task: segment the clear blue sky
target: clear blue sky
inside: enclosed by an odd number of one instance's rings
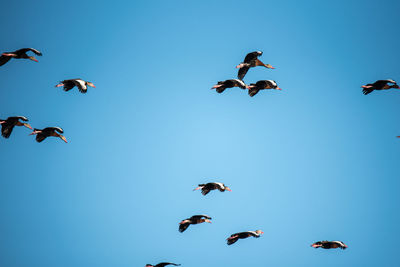
[[[1,177],[0,182],[0,267],[130,267],[165,261],[181,263],[182,267],[219,266],[327,266],[396,266],[398,262],[399,214],[399,176],[400,124],[399,117],[400,89],[362,95],[360,85],[380,79],[400,79],[399,30],[399,1],[156,1],[63,1],[43,1],[6,1],[2,3],[1,30],[1,52],[33,46],[44,53],[39,62],[12,60],[0,69],[0,118],[21,114],[28,117],[33,127],[62,126],[69,143],[53,138],[37,144],[28,129],[16,128],[10,139],[0,138]],[[283,91],[262,91],[252,99],[238,87],[219,94],[209,89],[218,81],[236,77],[236,67],[247,53],[255,50],[263,50],[262,60],[275,66],[275,70],[253,68],[244,79],[248,83],[263,79],[275,79]],[[61,80],[77,77],[91,81],[97,86],[84,95],[75,90],[67,93],[53,86]],[[219,181],[231,186],[232,192],[213,192],[205,197],[191,190],[201,182]],[[213,217],[213,224],[203,224],[191,227],[183,234],[178,232],[178,222],[192,215],[205,213]],[[226,245],[225,238],[234,232],[261,229],[266,233],[259,239],[242,240],[231,246]],[[324,239],[344,241],[349,247],[346,251],[313,249],[309,244]]]

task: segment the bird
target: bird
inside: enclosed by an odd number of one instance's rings
[[[217,89],[215,90],[219,93],[221,93],[227,88],[229,88],[238,87],[242,89],[246,89],[247,87],[247,86],[242,80],[236,79],[228,79],[230,80],[220,81],[210,89]]]
[[[370,93],[375,90],[385,90],[393,88],[399,89],[400,88],[395,81],[391,79],[386,79],[388,80],[378,80],[375,82],[371,84],[362,85],[361,87],[363,88],[363,94],[366,95]],[[393,85],[389,85],[390,82]]]
[[[21,59],[28,59],[38,62],[38,60],[33,56],[28,56],[26,53],[29,51],[31,51],[38,56],[42,56],[42,53],[39,51],[35,49],[31,48],[23,48],[12,52],[8,52],[2,53],[2,55],[0,57],[0,66],[1,66],[8,62],[11,58]]]
[[[61,82],[54,87],[63,87],[64,91],[68,91],[72,89],[73,87],[77,86],[77,87],[81,93],[86,93],[87,91],[88,86],[95,88],[94,84],[92,82],[81,80],[83,79],[78,78],[76,79],[71,79],[60,81]]]
[[[181,266],[180,265],[182,264],[178,264],[167,262],[161,262],[163,263],[159,263],[155,265],[150,264],[146,264],[146,266],[144,267],[163,267],[167,265]]]
[[[236,66],[236,68],[239,68],[238,74],[238,78],[242,81],[249,69],[250,68],[258,66],[263,66],[270,69],[275,69],[269,64],[265,64],[258,59],[258,57],[262,55],[264,53],[260,51],[253,51],[255,52],[248,53],[245,58],[243,62]]]
[[[58,137],[62,139],[65,143],[68,143],[65,137],[62,135],[60,135],[64,132],[62,128],[58,127],[48,127],[41,130],[39,129],[33,129],[33,132],[29,135],[36,135],[36,140],[37,142],[41,142],[45,139],[50,136]]]
[[[25,122],[29,120],[26,117],[22,116],[12,116],[14,117],[9,117],[5,120],[0,119],[0,123],[2,127],[1,132],[1,133],[4,138],[9,138],[11,134],[14,127],[15,126],[24,126],[30,129],[32,129],[32,127],[27,123],[20,122],[20,120],[25,121]]]
[[[252,236],[256,238],[260,238],[258,237],[262,236],[260,235],[265,233],[260,230],[255,230],[257,231],[250,231],[237,233],[233,234],[228,238],[227,239],[227,244],[230,245],[231,245],[238,241],[238,239],[244,239],[249,237]]]
[[[282,90],[282,89],[278,87],[277,83],[273,80],[259,80],[261,81],[257,81],[255,84],[253,83],[247,86],[248,90],[248,94],[252,97],[257,94],[260,90],[269,89],[271,89]]]
[[[331,249],[338,248],[345,249],[349,246],[345,245],[342,241],[328,241],[324,240],[326,241],[319,241],[312,244],[311,247],[318,248],[320,247],[324,249]]]
[[[229,191],[233,191],[231,189],[224,184],[223,183],[215,182],[210,182],[212,183],[203,184],[199,184],[198,187],[193,190],[193,191],[201,189],[201,193],[204,195],[206,195],[212,190],[218,189],[219,191],[224,192],[225,190]]]
[[[187,219],[183,220],[179,223],[179,232],[183,232],[192,224],[197,224],[205,222],[212,223],[211,221],[211,217],[210,217],[206,215],[195,215]]]

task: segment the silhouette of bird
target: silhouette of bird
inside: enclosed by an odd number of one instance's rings
[[[63,87],[64,91],[68,91],[72,89],[72,88],[76,86],[81,93],[86,93],[87,91],[88,86],[95,88],[94,84],[91,82],[85,81],[79,78],[75,79],[64,80],[62,81],[54,87]]]
[[[395,81],[391,79],[386,79],[388,80],[379,80],[371,84],[369,84],[361,86],[363,89],[363,94],[366,95],[370,93],[375,90],[387,90],[393,88],[398,89],[400,88]],[[388,85],[391,84],[393,85]]]
[[[26,117],[22,116],[15,116],[13,117],[9,117],[5,120],[0,119],[0,123],[2,127],[1,132],[2,136],[6,138],[9,138],[11,134],[14,127],[17,126],[24,126],[30,129],[32,129],[32,127],[27,123],[20,122],[20,120],[25,121],[25,122],[29,120]]]
[[[216,182],[210,182],[212,183],[203,184],[199,184],[199,186],[193,190],[193,191],[201,189],[201,193],[204,195],[206,195],[212,190],[218,189],[219,191],[224,192],[225,190],[229,191],[233,191],[231,189],[222,183]]]
[[[67,143],[67,142],[66,138],[62,135],[60,135],[64,132],[62,128],[58,127],[48,127],[41,130],[35,128],[33,132],[29,135],[36,135],[36,140],[37,142],[41,142],[48,137],[52,136],[61,138],[63,141]]]
[[[12,52],[8,52],[2,53],[2,55],[0,57],[0,66],[1,66],[8,62],[11,58],[20,59],[28,59],[38,62],[38,60],[33,56],[28,56],[26,53],[30,51],[37,55],[38,56],[42,56],[42,53],[39,51],[35,49],[31,48],[23,48]]]
[[[249,89],[248,94],[252,97],[257,94],[260,90],[269,89],[271,89],[282,90],[282,89],[278,87],[276,82],[272,80],[261,80],[255,83],[255,84],[253,83],[246,87]]]
[[[206,215],[195,215],[187,219],[183,220],[179,223],[179,232],[183,232],[192,224],[197,224],[205,222],[211,223],[211,217],[210,217]]]
[[[326,241],[319,241],[312,244],[311,247],[318,248],[320,247],[324,249],[333,249],[338,248],[345,249],[348,247],[341,241],[328,241],[324,240]]]
[[[244,239],[252,236],[253,237],[258,238],[262,235],[260,234],[264,234],[265,233],[260,230],[255,230],[257,231],[250,231],[237,233],[233,234],[228,238],[227,239],[227,244],[230,245],[234,244],[236,242],[240,239]]]
[[[247,86],[246,85],[242,80],[236,79],[229,79],[231,80],[220,81],[210,89],[217,89],[215,90],[219,93],[221,93],[227,88],[229,88],[238,87],[242,89],[246,89]]]
[[[179,266],[182,264],[178,264],[167,262],[163,262],[156,265],[148,264],[147,263],[145,267],[163,267],[169,265]]]
[[[270,69],[275,69],[269,64],[265,64],[257,58],[263,54],[261,51],[256,51],[247,54],[243,62],[236,66],[236,68],[239,68],[238,74],[238,78],[241,80],[243,80],[243,79],[250,68],[258,66],[263,66]]]

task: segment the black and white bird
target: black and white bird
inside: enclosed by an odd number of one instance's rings
[[[270,69],[275,69],[269,64],[265,64],[257,58],[260,57],[263,53],[260,51],[253,51],[255,52],[248,53],[245,58],[243,62],[236,66],[236,68],[239,68],[238,74],[238,78],[241,80],[243,80],[243,79],[250,68],[258,66],[263,66]]]
[[[182,264],[178,264],[167,262],[163,262],[155,265],[150,264],[146,264],[146,266],[144,267],[164,267],[168,265],[180,266]]]
[[[318,248],[329,249],[333,249],[338,248],[345,249],[349,247],[346,245],[341,241],[328,241],[324,240],[326,241],[319,241],[312,244],[311,247]]]
[[[211,217],[210,217],[206,215],[195,215],[187,219],[183,220],[179,223],[179,232],[183,232],[192,224],[197,224],[205,222],[212,223],[211,221]]]
[[[61,138],[63,141],[67,143],[67,142],[66,138],[62,135],[60,134],[64,133],[63,129],[59,127],[48,127],[41,130],[42,129],[33,129],[33,132],[29,135],[36,135],[36,140],[37,142],[41,142],[48,137],[52,136]]]
[[[255,230],[257,231],[250,231],[237,233],[233,234],[228,238],[227,239],[227,244],[230,245],[234,244],[236,242],[240,239],[244,239],[253,236],[251,237],[259,238],[264,232],[260,230]]]
[[[236,79],[228,79],[230,80],[220,81],[210,89],[216,89],[217,92],[220,93],[224,92],[225,89],[228,88],[238,87],[242,89],[246,89],[247,87],[247,86],[242,80]]]
[[[14,117],[9,117],[5,120],[0,119],[0,123],[2,127],[1,130],[2,137],[9,138],[11,134],[14,127],[17,126],[22,126],[32,129],[32,128],[28,123],[24,123],[28,121],[28,120],[26,117],[22,116],[12,116]],[[21,120],[25,122],[23,122],[19,121]]]
[[[42,53],[39,51],[35,49],[31,48],[23,48],[12,52],[8,52],[2,53],[2,55],[0,57],[0,66],[1,66],[8,62],[11,58],[20,59],[28,59],[38,62],[38,60],[33,56],[28,56],[26,53],[30,51],[37,55],[38,56],[42,56]]]
[[[91,82],[85,81],[79,78],[75,79],[70,79],[61,81],[60,83],[55,86],[56,87],[63,87],[64,91],[68,91],[72,89],[72,88],[76,86],[79,90],[82,93],[86,93],[88,88],[88,86],[95,88],[94,84]]]
[[[254,84],[254,83],[247,86],[248,90],[248,94],[252,97],[257,94],[260,90],[269,89],[271,89],[282,90],[282,89],[278,87],[277,83],[273,80],[260,80]]]
[[[361,86],[363,89],[363,94],[366,95],[370,93],[375,90],[387,90],[393,88],[398,89],[400,88],[395,81],[391,79],[386,79],[388,80],[378,80],[375,82],[374,83]]]
[[[193,191],[201,189],[201,193],[204,195],[207,195],[211,190],[215,190],[217,189],[222,192],[226,191],[225,190],[229,191],[233,191],[231,189],[224,184],[223,183],[215,182],[210,182],[212,183],[203,184],[199,184],[197,188],[196,187]]]

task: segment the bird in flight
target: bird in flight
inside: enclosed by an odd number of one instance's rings
[[[28,121],[28,120],[26,117],[22,116],[15,116],[13,117],[9,117],[5,120],[0,119],[0,123],[2,127],[1,130],[2,137],[9,138],[11,134],[14,127],[17,126],[24,126],[30,129],[32,129],[32,128],[28,123],[24,123]],[[19,121],[21,120],[25,122],[23,122]]]
[[[240,80],[244,80],[243,79],[250,68],[258,66],[263,66],[270,69],[275,69],[269,64],[265,64],[257,58],[263,54],[263,52],[259,51],[253,51],[255,52],[248,53],[245,58],[243,62],[235,67],[239,69],[238,73],[238,77]]]
[[[20,59],[28,59],[38,62],[38,60],[33,56],[28,56],[26,53],[30,51],[37,55],[38,56],[42,56],[42,53],[39,51],[35,49],[31,48],[23,48],[12,52],[8,52],[2,53],[2,55],[0,57],[0,66],[1,66],[7,63],[11,58]]]

